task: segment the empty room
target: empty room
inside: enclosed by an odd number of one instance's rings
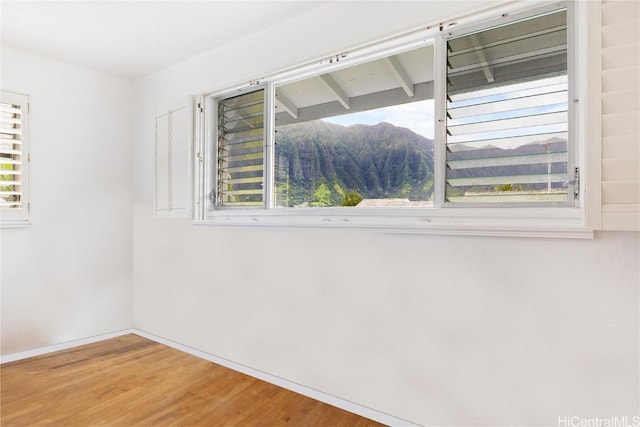
[[[0,6],[0,182],[1,426],[166,426],[477,426],[640,427],[640,1],[459,0],[383,1],[1,1]]]

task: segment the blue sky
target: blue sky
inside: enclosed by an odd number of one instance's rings
[[[393,106],[378,109],[332,117],[323,119],[324,121],[347,126],[358,124],[374,125],[383,122],[388,122],[396,126],[408,128],[416,133],[431,139],[434,137],[434,104],[433,100],[425,100],[412,103]]]

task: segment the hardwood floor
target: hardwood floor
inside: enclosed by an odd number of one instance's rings
[[[131,426],[381,426],[375,422],[171,348],[135,335],[128,335],[46,355],[1,365],[1,412],[0,423],[3,427],[48,425],[63,426],[92,426],[96,425]]]

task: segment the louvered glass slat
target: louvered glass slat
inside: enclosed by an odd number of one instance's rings
[[[260,176],[261,178],[263,169],[263,164],[257,164],[255,165],[247,165],[231,167],[226,167],[225,170],[228,173],[240,173],[245,172],[247,173],[252,172],[256,172],[256,175]],[[224,178],[220,178],[223,179],[224,181]]]
[[[498,112],[486,117],[484,121],[474,121],[468,124],[448,125],[448,133],[453,136],[475,134],[487,132],[497,132],[505,130],[519,129],[567,123],[568,116],[566,111],[554,113],[545,113],[525,115],[513,118],[503,119],[499,116],[500,112]]]
[[[18,139],[13,139],[4,137],[0,135],[0,146],[4,147],[17,145],[21,145],[22,141]]]
[[[225,118],[225,128],[226,132],[231,133],[244,131],[249,130],[253,130],[262,128],[263,124],[263,116],[248,117],[247,118],[230,121],[227,122]]]
[[[22,110],[19,106],[15,106],[11,104],[4,103],[0,103],[0,113],[5,114],[7,114],[11,116],[16,115],[20,115],[22,114]]]
[[[262,151],[264,144],[263,140],[257,140],[255,141],[251,141],[235,144],[227,144],[222,148],[227,155],[230,156],[249,153]]]
[[[0,144],[0,156],[2,155],[17,156],[21,155],[22,151],[18,149],[5,147]]]
[[[491,141],[509,138],[514,141],[520,138],[528,137],[532,139],[532,143],[539,142],[544,142],[544,135],[560,133],[567,133],[567,123],[560,123],[541,126],[535,126],[503,130],[494,132],[468,134],[464,134],[450,137],[450,144],[454,145],[460,143],[475,143],[475,145],[493,143]]]
[[[263,141],[264,137],[262,128],[257,128],[244,131],[227,133],[224,137],[224,145],[230,145],[251,141]]]
[[[4,116],[0,116],[0,127],[3,128],[10,127],[17,124],[21,124],[22,121],[21,118],[16,117],[12,116],[8,117]]]
[[[472,185],[479,186],[513,185],[532,184],[537,184],[550,182],[555,183],[563,183],[566,179],[566,174],[562,173],[563,174],[545,174],[523,175],[512,175],[479,177],[467,178],[452,178],[447,181],[447,184],[451,186],[468,186]]]
[[[224,207],[241,206],[263,206],[264,158],[264,90],[258,91],[219,101],[218,126],[218,206]]]
[[[448,109],[456,109],[462,106],[492,102],[496,101],[496,95],[499,95],[499,100],[504,100],[535,95],[566,91],[568,90],[568,86],[566,76],[561,76],[549,77],[542,81],[538,80],[534,81],[515,83],[511,84],[508,91],[502,86],[494,86],[486,85],[483,88],[473,91],[454,93],[449,92],[448,95],[450,102]]]
[[[445,197],[448,202],[514,203],[568,200],[568,104],[566,11],[563,10],[453,39],[448,41],[447,106],[447,159]]]
[[[226,155],[222,163],[227,165],[232,164],[236,164],[239,162],[244,162],[252,160],[263,160],[263,151],[258,151],[260,152],[242,154],[234,155]]]
[[[23,162],[19,159],[15,158],[4,157],[0,157],[0,165],[20,166]],[[2,170],[1,168],[0,171]]]
[[[9,135],[21,135],[23,131],[19,128],[10,128],[0,127],[0,135],[1,135],[6,138]]]
[[[244,120],[250,117],[258,117],[263,115],[264,108],[262,102],[254,104],[235,109],[225,109],[224,113],[224,117],[227,124],[231,123],[238,120]]]
[[[523,111],[531,109],[532,106],[553,108],[555,106],[563,106],[566,111],[567,90],[566,89],[537,95],[525,95],[504,100],[493,101],[466,106],[449,108],[448,112],[451,119],[459,119],[467,117],[480,116],[495,113],[510,111]]]
[[[447,146],[447,153],[455,153],[479,148],[487,146],[487,141],[491,142],[491,148],[509,149],[515,146],[521,146],[529,144],[533,144],[541,140],[552,141],[559,139],[566,142],[567,134],[566,129],[565,131],[542,133],[535,133],[528,135],[520,135],[515,137],[493,138],[486,140],[469,141],[458,143],[449,143]]]
[[[450,160],[447,165],[452,169],[462,169],[488,167],[501,166],[524,165],[565,162],[567,161],[567,152],[559,152],[557,153],[524,155],[520,155],[501,157],[496,157],[476,158],[461,160]]]
[[[231,178],[223,179],[224,183],[237,184],[262,183],[262,177],[248,177],[246,178]]]

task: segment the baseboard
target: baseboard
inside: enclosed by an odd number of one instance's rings
[[[2,364],[51,353],[76,347],[87,344],[89,344],[116,337],[128,334],[136,333],[136,329],[126,329],[120,331],[74,340],[21,352],[0,356],[0,364]]]
[[[305,386],[261,371],[190,347],[137,329],[127,329],[119,331],[71,341],[8,355],[0,356],[0,364],[7,363],[58,351],[72,348],[128,334],[135,334],[148,339],[203,359],[267,382],[333,406],[370,419],[389,426],[406,427],[421,427],[418,425],[393,416]]]
[[[206,360],[264,381],[347,411],[373,420],[389,426],[408,427],[419,427],[419,425],[410,422],[390,415],[340,398],[270,374],[187,346],[140,330],[136,330],[132,333]]]

